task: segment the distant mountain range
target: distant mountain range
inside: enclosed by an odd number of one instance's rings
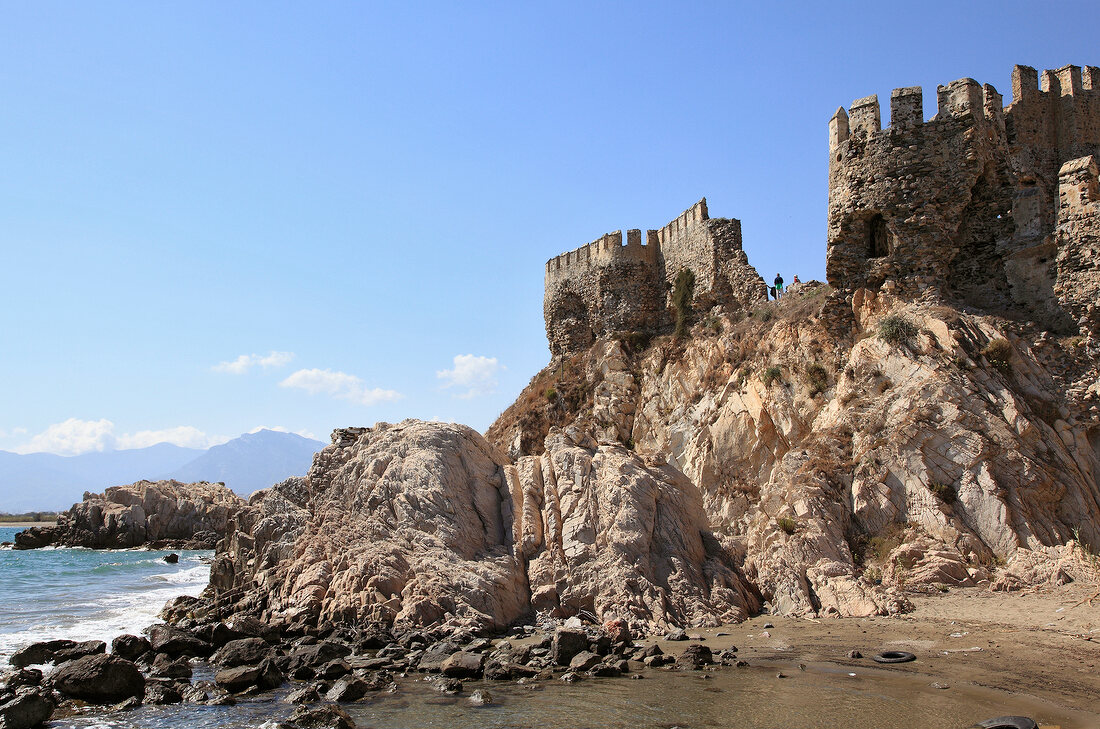
[[[0,512],[14,513],[65,510],[81,499],[85,491],[100,492],[110,486],[128,484],[142,479],[157,480],[169,478],[184,482],[201,481],[222,482],[239,494],[244,496],[290,477],[305,474],[312,463],[312,457],[325,443],[289,433],[261,429],[206,450],[186,448],[164,443],[140,449],[99,452],[67,457],[44,453],[20,454],[0,451]]]

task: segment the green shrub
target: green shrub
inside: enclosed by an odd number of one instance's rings
[[[810,388],[810,393],[811,397],[823,392],[828,389],[828,373],[824,366],[816,362],[809,365],[806,369],[806,381]]]
[[[929,489],[938,499],[947,504],[955,503],[957,496],[956,491],[949,485],[933,481],[929,485]]]
[[[777,524],[782,531],[789,535],[793,534],[796,530],[797,525],[795,519],[784,516],[776,518]]]
[[[917,334],[917,327],[906,318],[899,315],[889,315],[881,320],[878,327],[878,336],[892,346],[898,346],[910,342]]]
[[[771,305],[764,305],[750,312],[751,317],[758,320],[763,323],[766,323],[770,321],[774,318],[774,313]]]
[[[704,329],[709,333],[713,335],[720,335],[724,329],[720,318],[712,315],[707,317],[703,324]]]
[[[765,369],[762,375],[762,380],[765,387],[770,387],[772,383],[781,378],[782,373],[780,367],[774,365]]]
[[[1011,371],[1012,367],[1011,362],[1012,348],[1009,342],[1003,338],[997,338],[990,341],[981,352],[990,364],[992,366],[1003,373],[1007,373]]]
[[[545,389],[543,394],[546,400],[552,403],[558,399],[558,393],[556,389],[552,387]]]
[[[691,313],[693,293],[695,281],[695,274],[689,269],[681,269],[676,276],[673,287],[672,302],[676,315],[676,327],[675,332],[677,337],[681,337],[686,333]]]

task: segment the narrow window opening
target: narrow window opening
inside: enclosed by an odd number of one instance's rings
[[[889,243],[889,234],[885,220],[882,215],[876,215],[869,220],[867,225],[868,235],[868,249],[869,257],[876,258],[884,257],[890,254]]]

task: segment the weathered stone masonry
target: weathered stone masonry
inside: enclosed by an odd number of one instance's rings
[[[709,218],[705,198],[659,230],[648,230],[643,245],[640,230],[627,230],[627,243],[623,246],[621,230],[610,233],[585,246],[550,259],[545,268],[544,315],[548,339],[554,354],[580,351],[599,337],[616,332],[655,331],[668,324],[670,287],[681,269],[689,269],[696,275],[695,296],[707,294],[725,306],[747,306],[767,298],[766,284],[750,264],[742,249],[740,223],[737,219]]]
[[[848,113],[840,107],[829,124],[829,194],[827,278],[837,289],[877,288],[890,279],[909,295],[927,292],[953,297],[980,308],[1019,315],[1051,328],[1072,329],[1080,315],[1067,311],[1058,298],[1068,285],[1059,278],[1082,265],[1095,273],[1098,261],[1070,263],[1059,245],[1059,172],[1066,161],[1100,153],[1100,68],[1071,66],[1042,73],[1042,84],[1035,69],[1017,65],[1012,73],[1013,103],[1005,109],[997,89],[965,78],[937,88],[938,114],[924,122],[920,87],[896,89],[891,95],[891,126],[882,130],[877,96],[853,101]]]
[[[1067,162],[1060,169],[1058,189],[1058,244],[1056,293],[1067,311],[1076,321],[1081,330],[1095,338],[1100,338],[1100,249],[1100,180],[1096,156],[1088,156]]]

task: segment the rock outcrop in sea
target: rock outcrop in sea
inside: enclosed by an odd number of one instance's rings
[[[225,533],[230,519],[246,502],[223,485],[203,482],[187,484],[171,481],[140,481],[130,485],[107,488],[103,494],[84,493],[84,499],[59,516],[57,525],[33,527],[16,534],[14,549],[31,549],[49,546],[83,547],[101,549],[146,546],[157,548],[212,549]]]

